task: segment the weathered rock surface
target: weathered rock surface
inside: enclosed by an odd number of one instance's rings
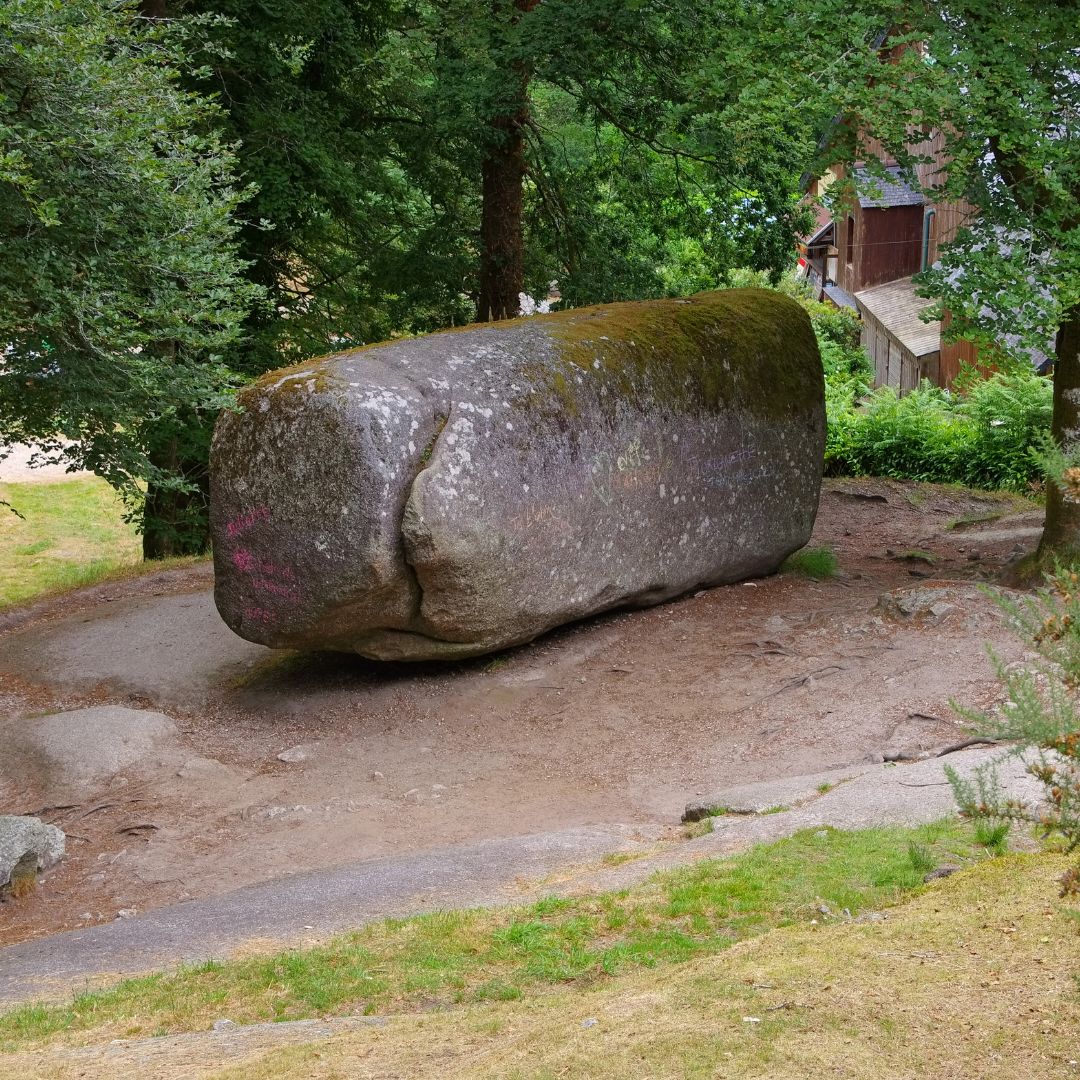
[[[732,290],[685,299],[605,306],[449,332],[342,353],[266,376],[239,396],[242,410],[220,418],[212,448],[212,520],[218,609],[230,627],[247,639],[275,647],[339,649],[381,659],[418,659],[474,655],[528,640],[559,624],[617,606],[654,604],[692,589],[769,573],[809,538],[818,503],[825,427],[822,370],[809,320],[797,303],[770,291]]]
[[[6,751],[0,771],[18,773],[52,794],[75,797],[129,769],[153,763],[175,740],[178,730],[170,718],[161,713],[116,706],[99,706],[10,722],[0,729]]]
[[[65,851],[65,835],[59,828],[45,823],[34,817],[0,815],[0,893],[10,890],[18,891],[33,884],[37,873],[47,869],[59,862]]]

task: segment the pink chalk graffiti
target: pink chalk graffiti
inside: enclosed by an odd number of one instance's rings
[[[233,519],[226,524],[225,530],[227,535],[231,538],[237,537],[257,524],[268,521],[272,516],[270,508],[265,506],[254,507],[251,511]]]
[[[234,565],[242,572],[249,572],[255,566],[256,562],[255,558],[246,548],[240,548],[233,552],[231,556]]]
[[[296,586],[296,575],[292,568],[278,565],[270,560],[258,556],[245,546],[236,546],[227,556],[240,573],[247,576],[251,592],[273,607],[275,599],[293,603],[299,602],[301,598],[300,590]],[[254,527],[271,519],[272,513],[269,507],[258,506],[231,519],[225,526],[226,537],[234,541]],[[266,623],[275,621],[275,613],[259,604],[251,604],[243,609],[242,615],[245,620]]]
[[[253,578],[252,585],[254,589],[292,601],[298,601],[300,597],[297,590],[289,586],[281,584],[267,577]]]

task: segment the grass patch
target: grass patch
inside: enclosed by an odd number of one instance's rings
[[[656,875],[630,890],[572,898],[550,897],[524,909],[453,911],[375,924],[311,949],[206,964],[127,980],[110,989],[82,993],[69,1003],[28,1005],[0,1016],[0,1048],[9,1051],[55,1037],[70,1040],[201,1030],[223,1015],[239,1023],[342,1014],[425,1010],[468,1002],[514,999],[536,989],[564,984],[593,989],[633,969],[661,967],[713,954],[777,927],[809,925],[822,908],[853,913],[888,906],[921,887],[927,861],[961,863],[984,857],[968,825],[949,822],[913,829],[895,827],[846,832],[829,829],[812,830],[720,860],[710,860]]]
[[[601,864],[606,867],[616,867],[635,860],[641,857],[639,854],[628,852],[613,852],[605,854],[601,858]]]
[[[1005,511],[1000,512],[974,513],[955,517],[946,522],[945,529],[961,531],[979,525],[998,521],[1005,515]]]
[[[0,484],[0,496],[22,514],[23,518],[0,506],[0,609],[46,594],[94,584],[121,570],[137,566],[141,559],[141,544],[134,527],[123,522],[123,505],[113,490],[100,478],[84,478],[54,483]]]
[[[920,562],[931,565],[939,561],[939,557],[931,552],[921,549],[908,549],[902,551],[897,554],[897,558],[907,561],[916,562]]]
[[[955,875],[876,922],[832,922],[779,930],[716,957],[704,957],[660,971],[628,973],[584,1000],[573,989],[556,991],[539,1000],[511,1001],[392,1021],[384,1029],[352,1032],[258,1053],[213,1074],[220,1080],[334,1080],[355,1076],[452,1076],[459,1080],[642,1080],[713,1080],[717,1077],[810,1080],[841,1075],[852,1080],[1017,1076],[1030,1080],[1056,1080],[1077,1075],[1080,996],[1071,974],[1080,964],[1080,935],[1059,915],[1053,878],[1067,865],[1062,857],[1014,854]],[[219,1048],[209,1042],[202,1051],[212,1061]]]
[[[695,839],[705,835],[711,834],[714,830],[713,818],[709,816],[694,822],[690,822],[683,826],[683,836],[687,839]]]
[[[787,558],[781,566],[781,572],[797,574],[818,581],[829,579],[834,576],[838,568],[838,559],[834,551],[827,547],[804,547]]]
[[[140,537],[133,526],[123,522],[123,504],[103,480],[95,477],[48,483],[0,484],[0,498],[10,503],[23,515],[23,519],[0,506],[0,609],[52,595],[107,582],[127,580],[143,574],[192,565],[206,557],[181,557],[143,562]]]

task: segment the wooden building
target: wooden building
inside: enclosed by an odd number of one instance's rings
[[[855,293],[863,323],[861,341],[874,363],[875,385],[895,386],[901,394],[914,389],[925,379],[943,386],[941,368],[941,325],[938,321],[924,322],[922,316],[928,305],[928,300],[917,296],[911,276]]]
[[[944,342],[941,335],[949,326],[948,312],[940,322],[923,323],[919,316],[928,303],[916,296],[911,277],[937,262],[941,246],[951,241],[976,212],[968,202],[937,202],[923,194],[941,186],[947,174],[946,138],[941,131],[932,131],[911,148],[918,161],[908,179],[880,141],[868,133],[861,134],[862,158],[851,170],[855,197],[836,209],[826,223],[819,218],[817,229],[799,245],[800,267],[817,288],[819,298],[856,310],[864,322],[863,341],[875,363],[875,385],[890,385],[905,393],[925,378],[943,387],[952,386],[963,364],[993,365],[969,341]],[[807,183],[807,194],[816,208],[831,185],[847,176],[839,165]],[[877,41],[886,63],[911,45],[888,48],[884,32]],[[1032,356],[1040,371],[1045,369],[1046,356]],[[866,162],[878,163],[871,173]]]
[[[875,385],[892,385],[901,393],[915,388],[924,377],[939,386],[951,386],[963,363],[977,363],[977,350],[968,342],[945,343],[940,339],[949,319],[924,323],[920,316],[929,303],[915,294],[912,276],[936,262],[939,246],[951,240],[973,210],[965,204],[931,202],[919,189],[932,187],[946,165],[943,159],[944,138],[935,133],[916,149],[934,159],[918,166],[916,187],[906,180],[896,162],[874,138],[865,139],[865,161],[875,157],[883,167],[884,177],[856,164],[851,177],[856,196],[833,218],[828,219],[800,244],[800,267],[817,288],[819,298],[857,311],[864,322],[863,341],[875,364]],[[815,201],[846,174],[838,167],[808,185],[808,194]]]
[[[856,169],[854,178],[858,195],[854,205],[837,221],[836,246],[838,250],[837,283],[851,295],[881,284],[910,276],[921,269],[925,198],[903,180],[896,167],[886,169],[887,178],[872,177],[863,170]]]

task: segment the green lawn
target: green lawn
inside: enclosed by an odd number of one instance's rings
[[[95,477],[48,483],[0,483],[0,498],[18,510],[22,518],[5,507],[0,507],[0,609],[22,602],[43,594],[91,584],[120,569],[139,564],[142,544],[133,526],[124,523],[122,503],[105,482]]]
[[[513,1001],[554,985],[594,990],[620,974],[644,968],[662,968],[718,953],[780,927],[849,920],[863,911],[887,906],[923,888],[923,874],[940,863],[965,864],[987,857],[968,825],[948,822],[912,829],[897,827],[844,832],[831,829],[812,830],[723,859],[705,861],[659,874],[627,890],[580,897],[545,899],[527,908],[453,911],[374,924],[318,947],[226,961],[126,980],[113,988],[82,993],[67,1003],[30,1005],[0,1016],[0,1048],[8,1052],[52,1039],[90,1041],[119,1036],[200,1030],[224,1015],[238,1023],[364,1012],[395,1013],[486,1001]]]

